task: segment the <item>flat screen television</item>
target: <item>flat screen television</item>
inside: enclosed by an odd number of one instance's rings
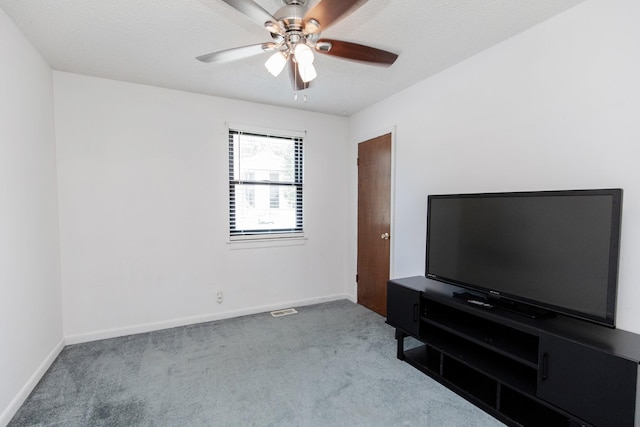
[[[426,264],[426,277],[482,293],[486,297],[504,299],[508,302],[531,306],[584,319],[615,328],[615,315],[620,239],[622,189],[431,195],[428,196]]]

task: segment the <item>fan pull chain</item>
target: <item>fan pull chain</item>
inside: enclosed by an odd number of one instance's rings
[[[308,99],[307,95],[304,95],[301,102],[306,103]],[[294,101],[298,101],[298,96],[297,92],[294,92],[294,97],[293,95]]]

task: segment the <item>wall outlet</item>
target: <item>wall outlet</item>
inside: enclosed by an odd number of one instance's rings
[[[220,304],[223,302],[223,293],[222,291],[218,291],[217,294],[217,303]]]

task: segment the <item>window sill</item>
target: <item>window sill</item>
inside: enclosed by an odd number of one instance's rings
[[[304,245],[307,239],[304,235],[298,235],[294,236],[285,237],[277,236],[266,237],[250,236],[238,236],[229,238],[227,242],[231,250],[278,247],[283,247]]]

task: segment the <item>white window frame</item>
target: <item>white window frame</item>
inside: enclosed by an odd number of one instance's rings
[[[229,168],[228,181],[229,185],[228,204],[228,221],[229,238],[228,243],[257,243],[256,247],[290,245],[303,244],[305,239],[304,228],[304,180],[303,176],[304,166],[304,137],[307,132],[299,131],[281,130],[251,126],[229,124],[227,133],[229,150],[228,158],[229,162]],[[294,185],[297,189],[297,202],[300,206],[296,206],[296,229],[252,230],[234,230],[235,196],[234,185],[246,182],[234,176],[234,159],[233,138],[234,134],[251,134],[268,137],[292,139],[299,148],[295,151],[299,157],[295,159],[296,172],[294,181],[285,183],[287,185]],[[269,185],[269,183],[261,182],[260,185]],[[283,185],[279,181],[273,185]]]

